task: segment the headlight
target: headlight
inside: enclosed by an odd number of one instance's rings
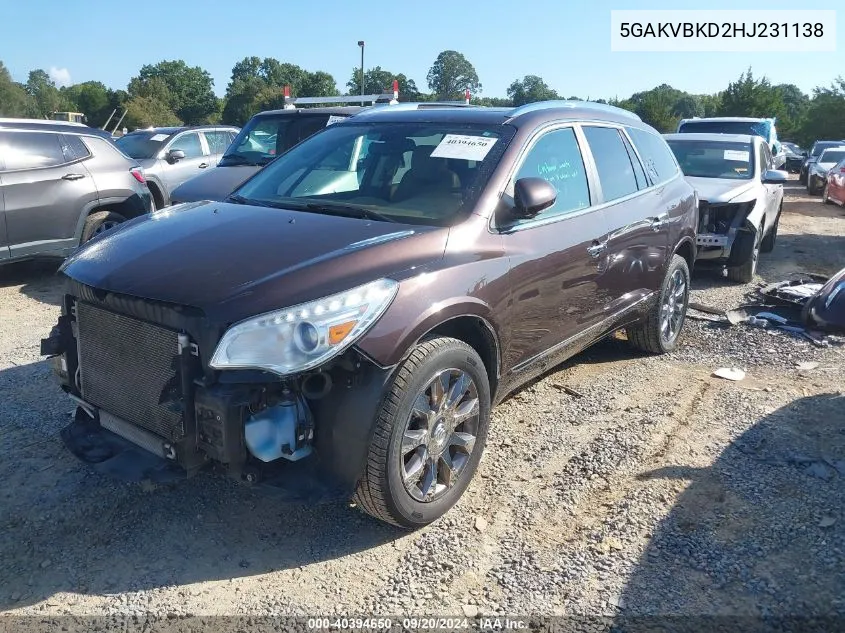
[[[377,321],[393,300],[398,290],[398,283],[389,279],[381,279],[353,289],[314,301],[257,316],[234,325],[225,332],[212,357],[210,367],[217,369],[261,369],[280,375],[302,372],[320,365],[349,347]]]

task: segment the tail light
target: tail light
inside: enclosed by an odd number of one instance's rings
[[[139,168],[133,168],[129,171],[137,181],[142,184],[146,184],[146,180],[142,170]]]

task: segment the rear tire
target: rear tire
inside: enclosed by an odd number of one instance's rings
[[[85,243],[93,237],[111,229],[121,223],[126,221],[126,218],[120,214],[109,211],[100,211],[90,214],[87,218],[84,225],[81,239],[81,243]]]
[[[754,245],[746,261],[738,266],[727,268],[727,276],[730,281],[744,284],[753,281],[759,259],[759,255],[761,250],[761,244],[760,231],[756,231],[753,235]],[[752,234],[747,233],[748,239],[752,239]]]
[[[657,302],[641,323],[626,328],[627,339],[632,346],[639,350],[654,354],[664,354],[674,351],[678,346],[683,329],[689,298],[690,276],[689,268],[685,259],[679,255],[674,254],[663,280]],[[668,328],[667,336],[666,317],[671,314],[675,316],[674,327]]]
[[[420,342],[400,366],[379,412],[364,471],[356,487],[353,500],[363,510],[379,520],[407,529],[420,528],[438,519],[456,503],[469,484],[476,470],[486,442],[491,404],[489,381],[485,367],[477,352],[464,342],[449,337],[438,337]],[[436,393],[452,394],[462,390],[458,383],[469,386],[456,399],[436,398],[434,383],[442,380],[451,386]],[[455,480],[440,482],[447,474],[456,472]],[[457,423],[459,411],[466,421]],[[448,462],[454,469],[446,468]]]

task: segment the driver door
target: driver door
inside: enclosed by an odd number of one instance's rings
[[[165,150],[162,160],[163,164],[163,177],[168,190],[172,191],[179,185],[211,166],[211,159],[198,131],[188,131],[177,136]],[[178,149],[185,153],[185,158],[170,163],[167,158],[167,152]]]

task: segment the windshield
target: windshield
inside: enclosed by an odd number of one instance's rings
[[[250,120],[247,124],[235,138],[220,162],[220,166],[244,165],[264,165],[275,159],[277,155],[283,153],[286,148],[287,131],[294,117],[282,115],[277,117],[256,117]]]
[[[335,214],[345,211],[354,216],[364,217],[366,211],[373,217],[401,222],[442,226],[449,226],[475,202],[514,131],[511,127],[440,123],[347,123],[334,125],[311,137],[280,157],[237,190],[236,196],[246,202]]]
[[[739,179],[750,179],[753,174],[753,154],[751,144],[734,142],[669,140],[668,143],[678,161],[685,176],[712,178]]]
[[[741,134],[757,135],[769,142],[771,133],[771,123],[767,121],[703,121],[690,121],[681,125],[679,129],[679,133],[708,133]]]
[[[134,132],[119,138],[114,142],[121,150],[125,154],[135,159],[154,158],[162,148],[170,135],[168,134],[150,131],[148,132]]]
[[[819,158],[818,163],[837,163],[845,158],[845,149],[838,149],[834,150],[825,150]]]
[[[833,142],[817,142],[813,147],[811,152],[811,156],[816,157],[820,156],[826,149],[831,147],[835,147],[839,145],[839,143]]]

